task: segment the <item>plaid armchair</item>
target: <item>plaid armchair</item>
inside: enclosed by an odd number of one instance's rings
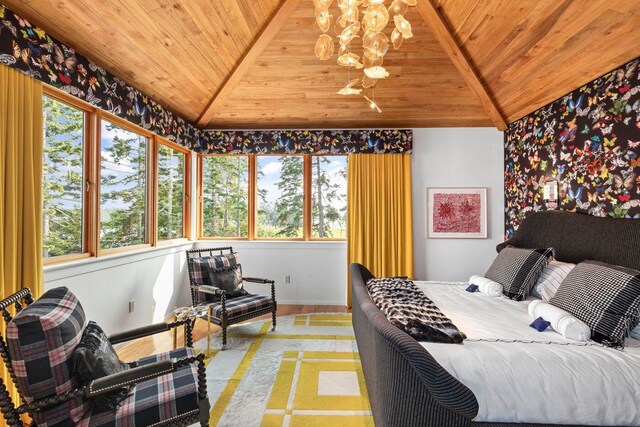
[[[62,287],[49,290],[35,302],[29,289],[24,289],[0,301],[0,310],[7,324],[6,341],[0,334],[0,355],[19,393],[21,401],[19,406],[12,401],[5,385],[0,379],[0,407],[7,425],[14,427],[24,426],[19,415],[27,413],[34,421],[32,425],[43,427],[137,425],[135,426],[186,425],[199,421],[204,426],[208,426],[209,406],[206,390],[204,354],[196,355],[192,348],[184,348],[144,358],[130,364],[130,368],[119,373],[101,377],[84,386],[80,384],[72,363],[74,352],[81,340],[87,321],[80,302],[67,288]],[[111,336],[108,341],[115,344],[165,331],[184,325],[187,344],[191,344],[191,325],[189,321],[179,321],[172,323],[160,323]],[[130,391],[116,409],[97,409],[91,400],[98,396],[125,388]],[[15,309],[15,317],[8,311],[12,305]]]
[[[276,327],[276,320],[277,304],[275,296],[275,280],[250,277],[240,277],[243,282],[266,284],[271,286],[271,296],[244,293],[244,295],[234,296],[228,295],[226,291],[211,285],[209,276],[211,269],[222,269],[235,266],[237,262],[237,253],[234,253],[232,247],[219,247],[215,248],[190,250],[186,252],[190,288],[193,305],[198,306],[209,305],[209,318],[212,323],[219,325],[222,329],[222,350],[226,349],[227,337],[227,328],[232,325],[260,316],[271,313],[272,317],[272,332]]]

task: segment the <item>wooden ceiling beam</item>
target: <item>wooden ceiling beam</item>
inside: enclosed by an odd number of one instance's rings
[[[216,112],[222,105],[228,96],[240,82],[246,74],[283,26],[293,12],[298,6],[301,0],[283,0],[270,19],[264,26],[244,55],[233,70],[224,81],[198,119],[196,124],[200,127],[204,127],[208,125]]]
[[[496,103],[488,92],[479,75],[473,67],[438,10],[431,0],[419,0],[416,6],[423,19],[455,66],[466,83],[476,96],[493,123],[501,131],[506,130],[507,124]]]

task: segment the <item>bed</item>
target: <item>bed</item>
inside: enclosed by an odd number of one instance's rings
[[[546,425],[633,425],[639,423],[640,417],[636,396],[640,395],[640,343],[629,341],[624,351],[601,347],[562,345],[563,337],[554,332],[543,336],[549,345],[509,341],[540,340],[533,329],[528,329],[526,309],[528,301],[484,300],[476,295],[465,302],[474,315],[466,318],[464,312],[455,310],[455,304],[470,296],[464,294],[464,285],[452,283],[415,282],[468,336],[464,344],[442,344],[418,342],[389,322],[371,299],[365,285],[373,276],[364,266],[352,263],[353,324],[375,422],[380,426]],[[595,260],[640,270],[640,221],[596,217],[559,211],[534,213],[525,219],[512,239],[498,246],[498,252],[508,245],[525,248],[554,247],[556,260],[575,263],[585,260]],[[504,378],[497,378],[491,363],[482,363],[497,356],[528,389]],[[488,334],[486,326],[496,322],[491,316],[498,312],[504,313],[521,328],[492,328]],[[565,379],[552,369],[553,365],[575,367],[573,379]],[[477,366],[469,368],[469,354],[478,359]],[[595,399],[600,406],[590,409],[585,405]],[[486,342],[491,338],[505,341],[498,343]],[[539,393],[535,394],[535,383],[540,385]],[[615,404],[601,402],[616,398]]]

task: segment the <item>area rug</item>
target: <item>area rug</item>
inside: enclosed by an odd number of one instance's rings
[[[333,427],[350,426],[374,426],[369,404],[360,361],[351,324],[351,315],[343,313],[325,313],[278,317],[276,331],[271,332],[272,320],[264,320],[234,326],[229,329],[227,350],[217,351],[221,346],[220,332],[212,336],[210,357],[207,362],[207,380],[209,399],[212,407],[210,421],[210,426],[329,426]],[[206,351],[207,339],[197,341],[194,347],[199,351]]]

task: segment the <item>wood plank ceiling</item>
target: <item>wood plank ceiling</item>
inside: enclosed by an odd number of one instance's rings
[[[630,0],[435,0],[450,29],[480,74],[509,123],[562,96],[632,59],[640,54],[640,1]]]
[[[362,98],[338,96],[334,93],[347,82],[347,72],[333,61],[318,61],[312,51],[320,31],[314,28],[313,0],[114,0],[98,2],[91,0],[0,0],[9,8],[37,24],[117,76],[188,119],[207,128],[298,128],[492,126],[503,116],[508,123],[565,94],[609,70],[640,55],[640,5],[634,0],[417,0],[434,4],[438,14],[428,17],[429,7],[411,8],[407,17],[414,27],[414,38],[406,40],[399,51],[391,50],[384,59],[391,76],[376,85],[376,100],[384,113],[372,112]],[[439,17],[444,25],[435,27]]]

